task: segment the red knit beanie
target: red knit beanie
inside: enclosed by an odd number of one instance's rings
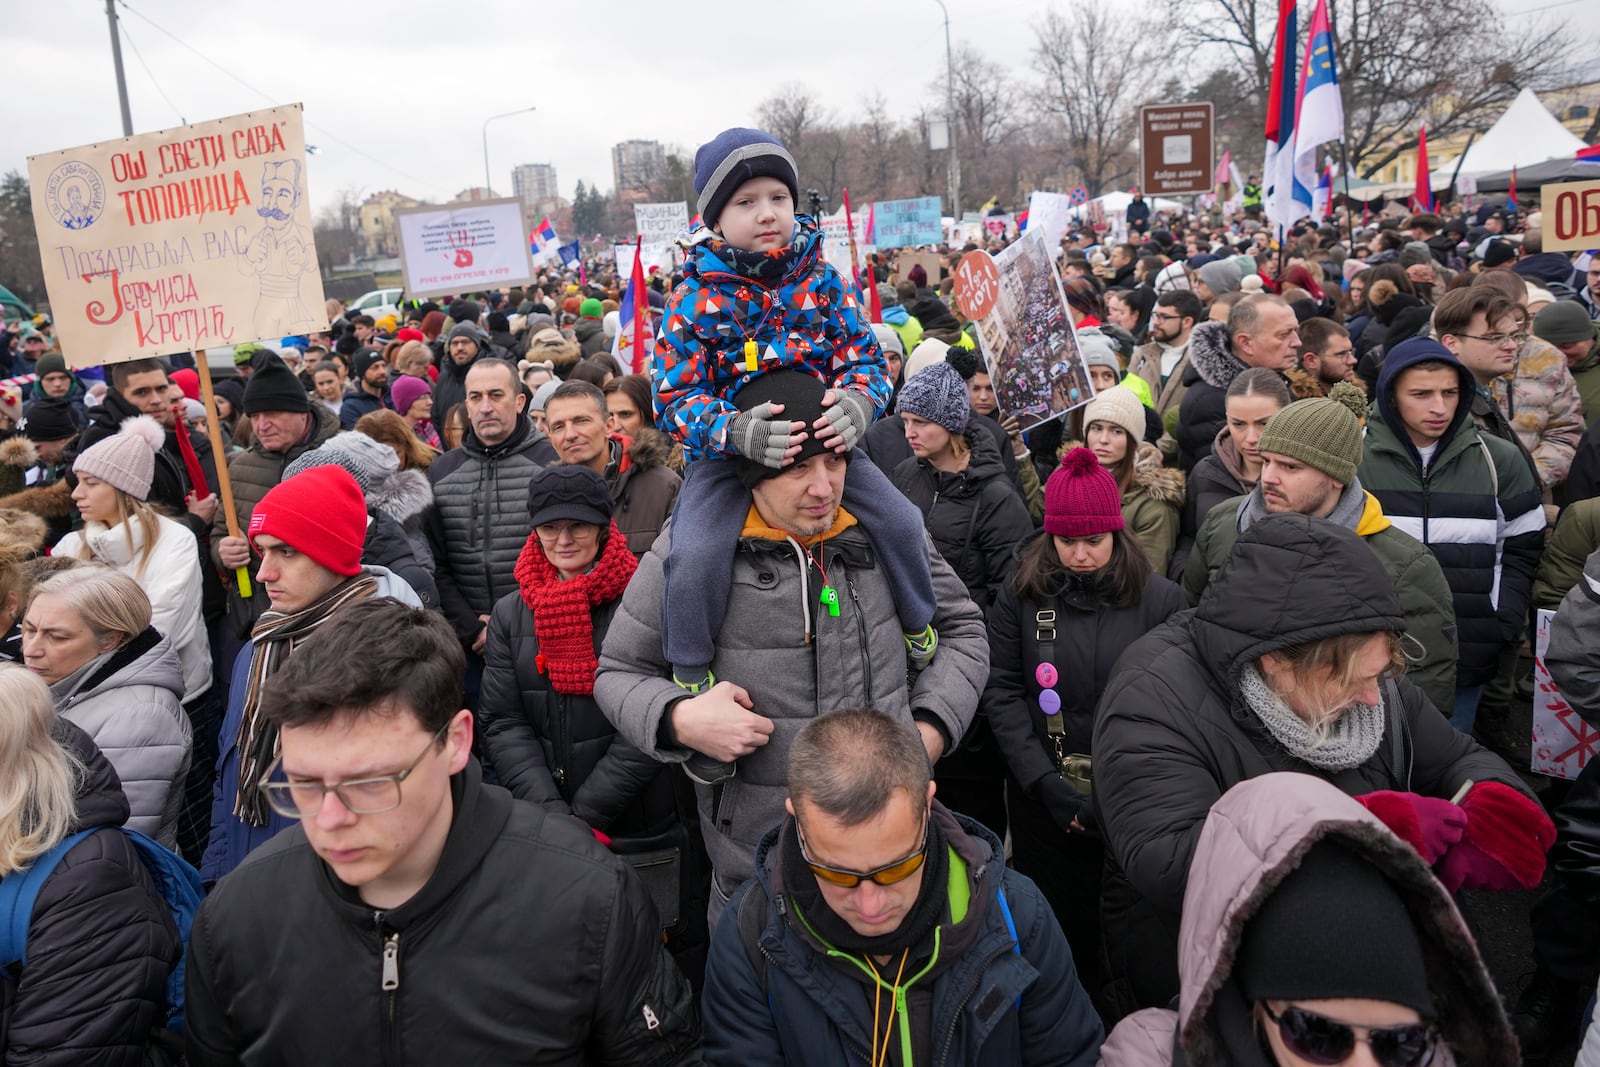
[[[1080,447],[1069,451],[1048,480],[1045,491],[1045,513],[1043,528],[1051,535],[1066,537],[1086,537],[1124,529],[1119,492],[1114,476],[1101,466],[1095,454],[1089,449]]]
[[[280,540],[336,574],[349,577],[360,573],[367,523],[367,509],[359,485],[349,472],[338,466],[322,466],[306,470],[279,483],[265,495],[252,512],[247,535],[253,548],[256,536],[264,534]]]

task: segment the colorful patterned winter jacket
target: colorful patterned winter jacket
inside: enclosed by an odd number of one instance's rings
[[[738,410],[730,398],[755,375],[783,367],[803,368],[832,386],[858,390],[871,398],[875,417],[883,412],[893,391],[885,361],[855,297],[838,272],[822,258],[822,233],[810,217],[798,216],[794,241],[787,247],[762,254],[732,248],[709,230],[697,229],[687,239],[686,280],[670,294],[657,344],[653,375],[655,416],[659,428],[682,443],[687,459],[736,455],[728,436]],[[758,363],[754,371],[747,367],[746,341],[755,341]]]

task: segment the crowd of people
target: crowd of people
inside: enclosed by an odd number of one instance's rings
[[[861,269],[871,302],[824,260],[790,152],[762,130],[727,129],[695,155],[696,224],[647,295],[658,340],[647,373],[625,373],[614,354],[620,279],[597,263],[516,289],[417,302],[378,322],[329,301],[329,331],[236,348],[208,412],[190,355],[72,369],[45,319],[8,336],[0,395],[0,912],[27,917],[0,935],[0,1062],[768,1064],[1533,1064],[1578,1041],[1600,969],[1600,768],[1536,795],[1512,707],[1531,670],[1526,643],[1532,607],[1557,608],[1548,664],[1575,711],[1600,722],[1600,258],[1542,252],[1540,216],[1385,213],[1368,233],[1308,222],[1275,236],[1251,214],[1143,215],[1133,243],[1069,229],[1056,257],[1083,365],[1075,410],[1025,428],[997,395],[975,326],[949,301],[951,267],[976,245],[940,249],[944,279],[875,252]],[[1453,898],[1458,891],[1533,891],[1534,977],[1525,990],[1496,987]]]

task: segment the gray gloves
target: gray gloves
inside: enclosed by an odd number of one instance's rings
[[[735,417],[730,427],[730,443],[738,453],[755,462],[773,469],[781,469],[784,465],[786,453],[790,447],[802,443],[805,438],[805,432],[792,433],[790,427],[794,421],[784,416],[773,418],[774,403],[763,403]]]
[[[843,440],[846,449],[852,449],[865,433],[872,422],[873,408],[867,397],[854,390],[834,388],[834,403],[823,411],[823,417]],[[816,431],[816,437],[825,441],[831,437],[827,429]]]

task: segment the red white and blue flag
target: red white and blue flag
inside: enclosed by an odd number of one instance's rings
[[[1275,42],[1275,53],[1265,126],[1266,146],[1263,167],[1264,198],[1263,208],[1270,223],[1284,228],[1310,212],[1311,192],[1296,181],[1294,168],[1297,97],[1297,66],[1294,55],[1297,39],[1297,15],[1296,0],[1280,0]]]
[[[1329,142],[1344,140],[1344,120],[1334,50],[1333,36],[1327,8],[1327,0],[1317,0],[1310,26],[1295,123],[1294,178],[1298,188],[1315,189],[1319,183],[1316,163],[1318,147]],[[1310,214],[1316,219],[1323,218],[1312,196]]]
[[[642,260],[642,238],[638,236],[630,280],[619,309],[619,329],[611,352],[621,366],[629,367],[632,374],[648,374],[654,341]]]
[[[1313,199],[1311,216],[1314,221],[1320,221],[1331,214],[1331,209],[1333,185],[1331,165],[1325,167],[1320,176],[1313,194]]]
[[[543,217],[537,228],[530,235],[530,250],[536,264],[558,258],[559,241],[555,231],[547,216]]]

